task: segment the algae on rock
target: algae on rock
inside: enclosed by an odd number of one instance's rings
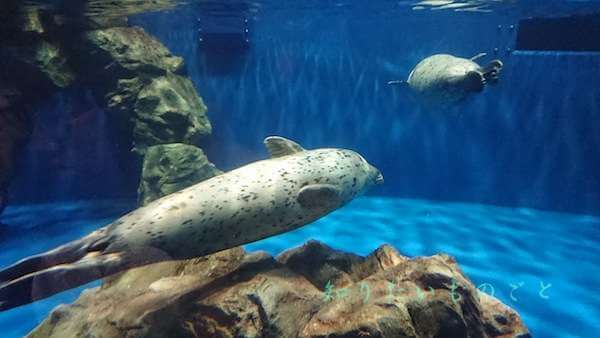
[[[139,205],[145,205],[154,200],[161,197],[175,192],[206,179],[217,175],[221,173],[213,164],[209,162],[204,153],[201,149],[187,144],[176,143],[172,144],[158,145],[149,147],[145,153],[141,178],[138,193]]]
[[[211,125],[206,115],[207,109],[202,100],[198,95],[191,81],[181,76],[168,73],[167,75],[155,78],[139,92],[135,106],[135,115],[134,138],[136,142],[136,148],[142,150],[147,146],[159,144],[179,142],[190,144],[196,144],[202,137],[211,134]]]
[[[88,62],[93,67],[85,67],[90,71],[96,73],[107,73],[111,76],[134,76],[141,73],[156,74],[162,74],[169,72],[177,73],[183,69],[183,58],[172,55],[168,49],[159,41],[147,33],[141,27],[115,27],[113,28],[94,30],[86,32],[83,37],[85,45],[81,47],[83,58],[80,63]]]
[[[135,149],[143,155],[147,147],[160,144],[175,143],[197,144],[201,138],[211,133],[211,125],[206,115],[207,109],[191,81],[181,74],[183,70],[183,59],[172,55],[166,47],[139,27],[118,27],[87,32],[84,36],[84,45],[77,50],[77,66],[80,71],[91,75],[86,81],[94,90],[96,95],[117,120],[131,122]]]
[[[51,43],[47,41],[42,40],[35,42],[34,49],[29,57],[24,55],[23,59],[35,66],[52,81],[53,84],[60,88],[65,88],[72,84],[75,79],[75,75],[67,63],[67,58],[61,46],[56,43]]]

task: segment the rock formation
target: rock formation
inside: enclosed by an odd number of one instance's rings
[[[8,0],[0,5],[0,57],[3,61],[0,67],[0,142],[0,212],[4,205],[7,186],[12,176],[15,160],[32,129],[29,105],[19,105],[14,102],[36,102],[63,88],[75,85],[89,88],[108,115],[110,124],[132,142],[131,146],[142,157],[149,147],[167,144],[179,144],[168,148],[169,152],[163,158],[178,159],[180,174],[175,167],[160,173],[166,175],[161,182],[141,181],[140,186],[140,201],[145,201],[195,182],[208,174],[213,175],[218,172],[207,160],[200,148],[193,148],[211,133],[211,126],[206,114],[207,109],[191,81],[185,74],[183,59],[173,55],[163,44],[139,27],[128,27],[126,15],[145,11],[172,8],[175,2],[169,0],[161,0],[149,2],[136,0],[87,0],[67,8],[57,8],[28,5],[16,0]],[[144,161],[145,171],[152,177],[152,165],[157,164],[155,156]],[[188,174],[191,168],[205,168],[205,173]],[[192,152],[200,162],[193,165]]]
[[[82,42],[71,51],[73,62],[79,74],[87,74],[81,81],[93,90],[98,100],[120,125],[129,125],[133,133],[133,141],[136,150],[143,154],[147,147],[158,144],[177,143],[197,144],[203,137],[211,134],[211,126],[206,116],[207,109],[190,80],[183,75],[183,59],[172,55],[166,47],[139,27],[116,27],[85,32],[82,37]]]
[[[173,144],[150,146],[146,152],[142,172],[138,194],[139,198],[139,204],[144,205],[158,198],[175,192],[206,179],[217,175],[221,173],[213,164],[209,162],[202,150],[194,146],[178,143]]]
[[[390,246],[384,245],[366,257],[359,256],[334,250],[319,242],[311,241],[301,247],[289,250],[274,258],[263,252],[245,253],[240,247],[193,260],[158,263],[148,274],[133,274],[134,279],[121,277],[107,280],[102,287],[85,291],[74,304],[58,306],[42,324],[31,333],[28,337],[76,337],[83,336],[113,338],[120,337],[446,337],[531,337],[517,314],[494,298],[479,291],[463,274],[454,259],[446,255],[410,258],[401,255]]]
[[[195,183],[219,173],[207,159],[200,148],[195,147],[203,138],[210,134],[212,128],[206,114],[207,109],[191,81],[184,74],[184,60],[172,55],[166,47],[139,27],[116,27],[105,29],[89,31],[83,35],[81,44],[72,51],[73,61],[79,74],[88,74],[82,81],[93,90],[98,100],[118,126],[129,126],[123,130],[132,135],[134,149],[143,156],[143,171],[138,190],[140,203],[144,204],[152,200]],[[170,163],[168,167],[164,165],[165,161]]]

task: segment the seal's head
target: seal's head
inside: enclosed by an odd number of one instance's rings
[[[338,187],[340,192],[340,196],[344,204],[355,197],[364,193],[372,187],[383,183],[383,176],[379,170],[368,162],[363,156],[354,151],[346,149],[318,149],[305,152],[309,156],[317,155],[315,156],[321,160],[319,171],[325,181]]]
[[[353,151],[349,150],[341,150],[346,154],[350,155],[351,161],[354,167],[358,169],[354,171],[357,181],[361,181],[360,187],[360,191],[363,192],[375,185],[383,184],[384,180],[383,176],[377,168],[370,164],[359,154]]]
[[[317,206],[320,212],[330,211],[343,205],[375,185],[383,184],[383,176],[378,169],[371,165],[359,154],[351,150],[335,148],[322,148],[311,150],[306,150],[293,141],[277,136],[272,136],[265,139],[265,143],[270,153],[272,158],[280,158],[286,161],[286,172],[295,173],[294,177],[286,176],[285,180],[293,182],[299,182],[298,186],[291,186],[292,190],[298,189],[298,201],[302,206],[311,208]]]

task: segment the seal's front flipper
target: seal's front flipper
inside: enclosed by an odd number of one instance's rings
[[[326,184],[314,184],[303,187],[299,192],[297,198],[298,203],[303,207],[309,209],[320,209],[318,208],[329,209],[340,207],[342,201],[340,189],[332,185]]]
[[[85,256],[90,252],[103,250],[109,243],[109,239],[107,235],[107,228],[103,227],[80,239],[68,243],[57,248],[44,253],[28,257],[4,269],[0,270],[0,285],[26,275],[58,265],[75,262]]]
[[[481,71],[487,82],[494,84],[498,81],[498,75],[500,71],[503,67],[503,63],[500,60],[496,59],[490,62],[485,66],[481,68]]]

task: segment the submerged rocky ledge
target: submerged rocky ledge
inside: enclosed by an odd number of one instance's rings
[[[58,306],[41,325],[30,333],[30,337],[340,337],[531,337],[518,314],[496,299],[481,292],[468,280],[452,257],[442,254],[429,257],[407,258],[386,244],[365,257],[334,250],[319,242],[310,241],[301,247],[288,250],[275,258],[263,252],[248,253],[239,247],[194,260],[165,262],[132,270],[105,280],[101,287],[85,291],[74,304]]]

